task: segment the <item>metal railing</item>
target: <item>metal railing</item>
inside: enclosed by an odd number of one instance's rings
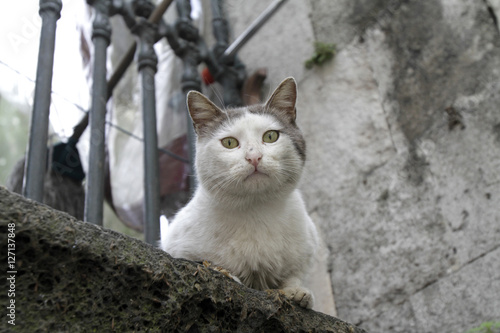
[[[94,46],[92,100],[91,109],[76,128],[72,138],[77,140],[85,128],[90,124],[90,141],[89,164],[87,176],[84,220],[102,226],[103,214],[105,162],[105,131],[106,105],[117,83],[137,53],[138,68],[141,84],[144,139],[144,201],[145,241],[154,245],[159,237],[159,223],[160,207],[158,155],[156,122],[155,77],[158,62],[153,46],[160,38],[166,38],[175,54],[182,59],[184,65],[181,85],[184,95],[191,90],[201,90],[201,81],[197,66],[204,61],[215,80],[221,83],[224,89],[223,101],[227,107],[241,105],[240,91],[246,76],[245,67],[235,53],[286,0],[276,0],[233,44],[229,45],[228,25],[222,11],[222,0],[211,0],[212,22],[216,44],[210,50],[190,19],[191,7],[189,0],[175,0],[178,18],[172,26],[162,20],[162,16],[173,0],[165,0],[156,7],[146,0],[86,0],[95,10],[92,32],[92,39]],[[40,13],[42,24],[33,113],[31,121],[23,190],[23,196],[41,202],[43,198],[43,184],[47,159],[47,142],[56,24],[62,9],[62,0],[40,0]],[[132,45],[109,80],[106,80],[107,47],[110,45],[111,32],[110,17],[114,15],[121,15],[129,28],[137,37],[137,44]],[[193,172],[195,134],[187,111],[190,165]],[[190,180],[191,189],[195,189],[196,181],[194,175]]]
[[[46,150],[48,135],[49,113],[51,98],[52,77],[53,69],[55,43],[56,23],[59,18],[62,7],[61,0],[48,0],[44,1],[40,1],[40,6],[39,13],[42,19],[41,35],[37,69],[33,111],[31,119],[30,135],[28,143],[27,160],[25,166],[25,173],[23,189],[23,195],[31,199],[41,202],[43,199],[43,187],[47,156]]]

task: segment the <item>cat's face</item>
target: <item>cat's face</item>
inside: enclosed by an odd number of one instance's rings
[[[266,104],[222,111],[201,94],[192,92],[188,96],[188,105],[198,137],[196,148],[196,167],[200,182],[211,193],[221,196],[260,196],[267,199],[287,193],[295,188],[301,174],[305,158],[305,144],[301,133],[295,123],[296,84],[292,78],[283,81]]]

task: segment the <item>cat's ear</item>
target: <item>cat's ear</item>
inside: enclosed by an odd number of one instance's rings
[[[292,76],[282,81],[279,85],[275,90],[269,99],[266,103],[266,108],[270,110],[276,110],[290,122],[294,122],[296,118],[296,109],[297,89],[297,85],[295,80]]]
[[[187,95],[187,105],[189,113],[193,122],[195,130],[198,135],[202,135],[206,133],[209,128],[223,117],[223,112],[212,102],[208,98],[202,94],[196,91],[190,91]]]

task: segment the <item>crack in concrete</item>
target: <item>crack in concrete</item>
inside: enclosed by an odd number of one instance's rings
[[[397,155],[399,153],[393,137],[393,132],[391,124],[389,121],[389,117],[385,107],[384,108],[384,103],[382,100],[381,105],[381,107],[385,117],[384,116],[385,120],[387,126],[391,143]],[[375,78],[374,79],[375,81]]]
[[[411,294],[407,297],[400,300],[396,302],[391,302],[392,305],[396,306],[400,306],[407,302],[409,302],[413,296],[418,294],[428,288],[438,283],[444,279],[456,274],[469,265],[484,257],[500,248],[500,243],[490,249],[475,257],[466,262],[459,268],[455,271],[449,274],[443,272],[436,278],[426,282],[422,287],[417,289]],[[386,311],[382,311],[369,318],[365,318],[360,320],[361,321],[356,322],[356,325],[361,326],[364,321],[369,321],[373,320],[382,316]],[[387,311],[392,311],[391,309]]]
[[[462,265],[456,270],[449,274],[443,274],[438,276],[438,278],[432,280],[425,283],[422,287],[418,289],[407,298],[403,300],[399,303],[397,304],[402,304],[410,299],[412,296],[417,294],[439,282],[444,278],[446,278],[456,274],[469,265],[484,257],[500,248],[500,243],[489,250],[473,258],[466,262]]]
[[[496,15],[495,11],[491,4],[490,5],[489,0],[483,0],[483,2],[486,6],[489,14],[495,26],[499,32],[500,33],[499,27],[498,24],[498,19]]]

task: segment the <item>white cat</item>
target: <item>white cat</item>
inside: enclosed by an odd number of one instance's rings
[[[266,104],[225,110],[221,110],[202,94],[192,91],[187,95],[187,105],[197,133],[196,154],[196,168],[199,184],[193,198],[175,217],[161,241],[162,248],[173,256],[198,261],[206,260],[229,271],[249,287],[261,290],[270,289],[282,289],[285,295],[306,308],[312,308],[313,298],[310,292],[301,286],[303,277],[308,269],[318,243],[316,229],[309,216],[297,187],[305,160],[305,141],[295,122],[297,89],[294,78],[287,78],[280,84]]]

